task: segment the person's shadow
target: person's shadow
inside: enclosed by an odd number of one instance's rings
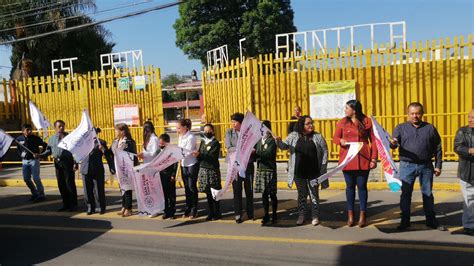
[[[345,266],[346,265],[362,265],[366,266],[373,265],[385,265],[383,266],[395,265],[472,265],[473,261],[472,250],[474,245],[463,243],[456,243],[456,239],[451,242],[430,241],[426,240],[421,241],[411,240],[383,239],[375,238],[341,246],[338,251],[337,265]]]
[[[112,228],[111,223],[105,220],[75,219],[70,217],[78,213],[74,212],[58,213],[52,210],[51,206],[37,204],[37,208],[33,203],[30,208],[19,209],[15,207],[28,206],[26,199],[30,196],[24,195],[9,195],[5,197],[1,197],[0,212],[0,265],[7,265],[11,264],[18,265],[29,265],[47,262],[84,245],[104,234]],[[48,195],[48,199],[45,203],[53,201],[60,201],[60,195]],[[39,212],[36,216],[34,212]],[[41,210],[45,208],[50,210]]]

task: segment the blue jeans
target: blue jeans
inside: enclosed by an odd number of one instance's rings
[[[30,190],[33,196],[36,197],[40,197],[38,196],[44,197],[44,188],[41,181],[40,176],[40,164],[39,160],[33,159],[31,160],[22,160],[22,170],[24,181]],[[33,182],[31,179],[32,175],[33,177]]]
[[[434,171],[433,165],[431,162],[423,164],[419,164],[402,161],[400,163],[400,177],[402,181],[402,191],[400,203],[400,207],[402,214],[402,223],[409,225],[411,212],[410,208],[413,189],[416,177],[419,177],[419,179],[422,195],[423,203],[423,207],[427,223],[437,224],[434,209],[434,198],[432,192],[433,177]]]
[[[344,176],[346,184],[346,188],[347,208],[350,212],[354,210],[355,200],[355,188],[357,184],[357,187],[360,205],[360,211],[366,211],[367,207],[368,195],[367,185],[369,170],[352,170],[350,171],[343,171]]]

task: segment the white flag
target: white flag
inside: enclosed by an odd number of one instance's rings
[[[270,131],[267,127],[263,125],[261,121],[255,117],[255,116],[252,112],[248,111],[245,116],[240,129],[239,136],[236,147],[236,161],[238,168],[240,176],[245,177],[245,173],[252,151],[257,143],[259,141]]]
[[[393,192],[399,191],[402,185],[402,183],[399,178],[399,172],[397,167],[391,155],[390,150],[390,136],[377,121],[373,116],[371,116],[375,138],[374,142],[375,142],[382,165],[385,177],[389,187]]]
[[[114,150],[114,161],[117,179],[119,183],[122,194],[126,191],[134,189],[134,173],[133,169],[134,163],[134,155],[125,151],[118,149]]]
[[[268,132],[272,132],[265,126],[264,126],[260,120],[256,118],[252,112],[248,111],[246,114],[241,126],[235,152],[229,153],[226,161],[228,162],[226,181],[224,187],[220,190],[218,190],[211,188],[211,192],[215,200],[219,201],[228,189],[235,178],[239,175],[245,177],[246,170],[252,151],[259,140],[260,141]]]
[[[165,206],[164,201],[164,195],[161,180],[159,173],[161,171],[185,158],[186,153],[190,152],[176,145],[167,145],[153,160],[148,163],[134,167],[135,172],[134,175],[134,179],[139,215],[154,215],[163,211]]]
[[[40,130],[43,129],[43,138],[46,138],[48,135],[48,129],[51,125],[49,121],[47,120],[45,116],[32,101],[29,101],[29,104],[30,114],[32,122],[36,128],[36,129]]]
[[[81,162],[84,158],[88,156],[95,146],[95,141],[97,140],[97,136],[92,124],[91,120],[86,110],[84,110],[82,114],[81,122],[77,128],[61,140],[57,147],[67,150],[71,152],[76,162]]]
[[[14,140],[14,138],[12,137],[4,131],[0,129],[0,158],[2,158],[7,152],[11,145]]]
[[[360,142],[349,142],[346,144],[350,145],[349,149],[346,156],[342,162],[336,167],[330,170],[316,179],[310,181],[311,186],[317,186],[315,185],[320,184],[327,179],[332,176],[337,172],[341,170],[354,159],[359,152],[362,148],[364,143]]]
[[[148,163],[138,166],[134,167],[134,170],[140,173],[145,172],[152,174],[161,171],[165,169],[171,165],[178,162],[180,160],[184,159],[186,153],[190,152],[182,148],[175,145],[170,144],[165,147],[153,160]]]
[[[155,172],[155,174],[143,173],[139,173],[135,172],[134,175],[135,190],[135,194],[137,199],[138,213],[140,216],[147,215],[155,215],[164,211],[165,203],[164,194],[160,177],[159,172]]]

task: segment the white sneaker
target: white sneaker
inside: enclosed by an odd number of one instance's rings
[[[149,215],[147,216],[150,218],[154,218],[158,216],[160,214],[156,213],[155,214]]]
[[[299,215],[297,220],[296,225],[297,225],[299,226],[304,224],[304,222],[305,216],[303,215]]]
[[[314,218],[312,221],[312,225],[315,226],[319,225],[319,223],[320,223],[318,218]]]

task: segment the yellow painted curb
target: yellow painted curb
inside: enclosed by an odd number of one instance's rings
[[[433,183],[433,191],[461,191],[460,184],[458,183]],[[26,186],[23,179],[0,179],[0,186],[21,187]],[[388,185],[382,182],[370,182],[367,184],[368,190],[389,190]],[[329,190],[344,190],[346,187],[345,182],[340,182],[336,181],[334,182],[330,182]],[[57,187],[57,181],[53,179],[42,179],[42,182],[45,187]],[[119,188],[118,181],[111,181],[113,182],[108,181],[105,185],[106,188],[112,188],[117,189]],[[279,181],[277,185],[278,189],[288,190],[287,182],[283,181]],[[76,186],[81,188],[83,187],[82,180],[76,178]],[[183,188],[182,182],[177,181],[176,188]],[[415,190],[420,190],[419,183],[415,183]],[[292,190],[296,189],[295,185],[293,185]],[[221,183],[224,185],[224,182]]]
[[[433,183],[433,191],[461,191],[460,184],[458,183]],[[369,182],[367,185],[368,190],[389,190],[388,184],[381,182]],[[345,190],[346,186],[345,182],[335,181],[330,183],[329,189],[334,190]],[[288,183],[280,180],[278,183],[278,189],[288,189]],[[416,190],[420,190],[419,183],[415,183],[414,188]],[[296,189],[295,183],[291,189]]]

